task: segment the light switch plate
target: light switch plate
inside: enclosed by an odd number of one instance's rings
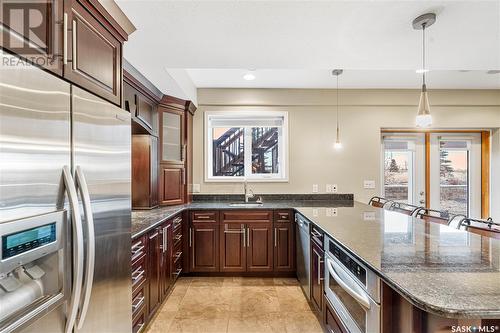
[[[364,183],[364,189],[375,189],[375,181],[373,180],[365,180]]]
[[[200,191],[200,184],[192,184],[192,192],[195,193],[199,193]]]
[[[333,217],[337,216],[338,212],[337,213],[337,208],[326,208],[326,216],[329,217]]]
[[[326,184],[326,193],[331,193],[332,191],[332,185],[330,184]]]
[[[312,192],[314,193],[318,193],[318,184],[313,184],[312,188]]]
[[[317,208],[313,208],[312,213],[313,211],[313,216],[316,217],[318,216],[318,209]]]

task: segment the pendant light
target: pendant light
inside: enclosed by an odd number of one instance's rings
[[[425,78],[426,72],[427,72],[425,60],[425,29],[432,25],[436,20],[436,15],[433,13],[426,13],[414,19],[412,25],[415,30],[422,30],[422,68],[416,71],[418,73],[422,73],[422,88],[418,108],[418,112],[416,118],[416,127],[430,127],[432,124],[432,117],[430,113],[430,108]]]
[[[343,74],[343,69],[335,69],[332,71],[332,75],[336,76],[336,104],[337,102],[336,109],[336,140],[334,146],[335,149],[340,149],[342,148],[342,144],[340,139],[339,122],[339,75]]]

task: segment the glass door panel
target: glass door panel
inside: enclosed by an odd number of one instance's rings
[[[167,112],[163,112],[162,117],[162,160],[171,161],[182,161],[182,117],[180,114]]]

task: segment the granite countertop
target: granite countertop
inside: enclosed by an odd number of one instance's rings
[[[265,198],[263,205],[255,207],[238,207],[230,206],[231,203],[242,202],[239,196],[224,196],[222,200],[216,196],[204,196],[189,204],[183,205],[161,207],[149,210],[136,210],[132,211],[132,238],[138,237],[168,219],[178,214],[187,209],[208,210],[212,210],[249,209],[291,209],[299,207],[330,207],[353,206],[352,195],[346,195],[336,196],[336,200],[327,200],[328,196],[321,196],[317,195],[311,196],[320,198],[314,200],[306,196],[301,195],[301,199],[297,199],[293,196],[279,196]],[[211,201],[200,201],[206,199]]]
[[[426,222],[394,212],[355,202],[353,207],[338,207],[336,216],[325,208],[311,207],[300,207],[296,210],[336,240],[368,266],[372,268],[386,283],[418,307],[428,312],[447,317],[458,318],[500,318],[500,240],[484,237],[464,231],[460,231],[444,225]]]

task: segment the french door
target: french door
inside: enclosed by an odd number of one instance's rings
[[[433,209],[447,211],[451,214],[460,214],[473,217],[481,217],[481,133],[382,133],[382,177],[383,181],[382,194],[385,198],[418,206],[428,207]]]

